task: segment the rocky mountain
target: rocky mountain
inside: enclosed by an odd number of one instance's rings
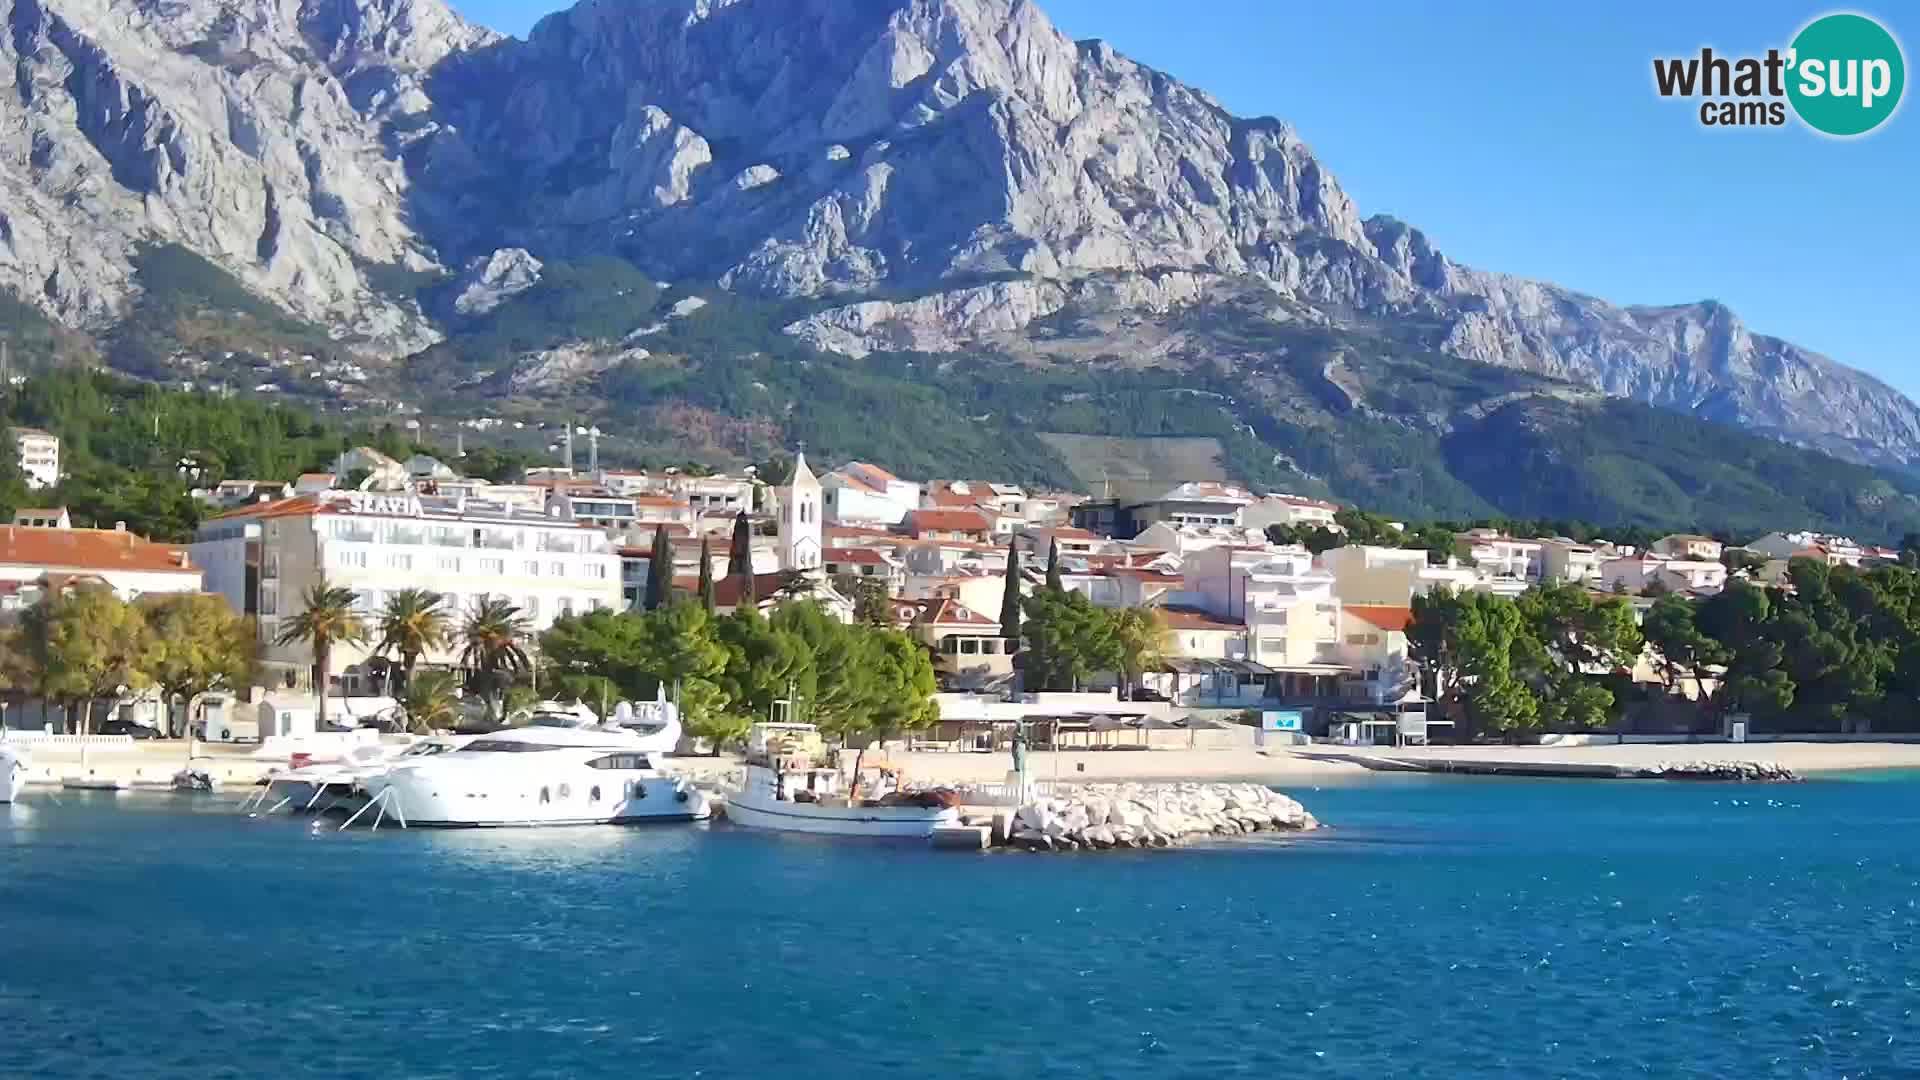
[[[0,106],[0,285],[69,328],[111,336],[164,281],[146,280],[142,255],[159,245],[194,253],[285,313],[373,361],[414,354],[535,287],[549,267],[614,257],[657,279],[796,304],[781,328],[797,343],[855,358],[890,353],[988,352],[1038,364],[1107,361],[1176,368],[1260,362],[1243,332],[1224,344],[1210,313],[1229,306],[1243,322],[1364,334],[1417,353],[1520,370],[1879,464],[1920,463],[1920,409],[1879,381],[1778,339],[1754,333],[1718,303],[1628,309],[1550,285],[1456,265],[1410,225],[1361,212],[1293,129],[1276,119],[1235,117],[1205,93],[1093,42],[1068,40],[1030,0],[585,0],[512,40],[469,25],[436,0],[0,0],[0,50],[15,78]],[[539,393],[551,373],[600,373],[647,357],[639,324],[575,341],[509,342],[502,392]],[[1348,407],[1386,409],[1356,383],[1343,392]]]

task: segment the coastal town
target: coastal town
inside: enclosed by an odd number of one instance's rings
[[[1751,611],[1728,630],[1730,598],[1796,596],[1911,565],[1912,552],[1791,527],[1750,539],[1632,530],[1631,540],[1395,521],[1318,498],[1249,490],[1220,479],[1139,478],[1088,492],[1038,491],[988,478],[907,480],[872,462],[819,463],[796,451],[785,474],[601,467],[596,454],[576,468],[570,429],[558,462],[488,482],[424,452],[401,459],[364,444],[339,453],[326,469],[286,477],[221,479],[190,490],[204,513],[189,543],[152,542],[119,523],[77,523],[63,507],[17,508],[0,544],[8,650],[7,727],[47,735],[166,736],[285,746],[361,725],[404,733],[501,722],[539,698],[573,699],[605,719],[618,702],[671,698],[691,753],[737,748],[756,718],[819,719],[850,747],[878,740],[915,754],[1004,749],[1016,725],[1040,723],[1053,750],[1162,749],[1151,760],[1108,754],[1094,770],[1101,777],[1257,774],[1243,754],[1295,745],[1410,748],[1497,741],[1669,741],[1876,730],[1854,700],[1817,700],[1830,686],[1803,684],[1799,697],[1734,637],[1768,638]],[[900,704],[841,708],[833,699],[872,664],[827,669],[825,630],[784,643],[800,612],[866,647],[906,656],[868,695]],[[29,488],[54,488],[61,475],[59,436],[18,426],[9,437]],[[786,682],[753,669],[778,647],[808,652]],[[1904,678],[1885,664],[1857,700],[1872,705]],[[964,782],[980,771],[934,759],[927,772]],[[650,645],[610,644],[628,629]]]

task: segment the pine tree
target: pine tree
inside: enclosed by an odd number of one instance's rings
[[[702,604],[710,615],[715,611],[715,587],[710,546],[710,540],[703,535],[701,543],[699,570],[699,595]]]
[[[1064,591],[1061,576],[1058,541],[1055,537],[1050,546],[1046,574],[1046,587],[1050,592],[1059,593]]]
[[[647,611],[657,610],[671,603],[673,563],[670,543],[664,526],[658,526],[655,531],[649,561],[649,574],[645,596],[644,605]]]
[[[1021,572],[1019,551],[1014,541],[1010,538],[1009,543],[1002,605],[1001,636],[1017,649],[1022,631],[1022,622],[1020,578]]]

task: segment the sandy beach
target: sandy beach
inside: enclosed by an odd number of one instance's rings
[[[1920,743],[1779,743],[1629,744],[1558,747],[1487,746],[1383,747],[1314,746],[1261,750],[1248,747],[1206,750],[1161,749],[1036,752],[1031,759],[1035,779],[1089,782],[1127,781],[1242,780],[1279,784],[1334,782],[1378,775],[1363,764],[1366,757],[1635,766],[1677,762],[1769,762],[1784,765],[1801,774],[1882,769],[1920,769]],[[910,782],[936,784],[998,783],[1012,765],[1006,753],[893,753],[892,759],[904,766]],[[734,767],[732,760],[724,759],[680,759],[675,766],[694,775],[718,775]]]

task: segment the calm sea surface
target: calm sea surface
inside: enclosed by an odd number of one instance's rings
[[[1091,1077],[1538,1076],[1915,1077],[1920,1067],[1920,776],[1768,788],[1411,778],[1292,792],[1334,828],[1312,839],[1137,854],[968,856],[703,827],[485,832],[318,832],[298,820],[246,821],[218,802],[100,796],[0,806],[0,1077],[772,1077],[776,1076]]]

